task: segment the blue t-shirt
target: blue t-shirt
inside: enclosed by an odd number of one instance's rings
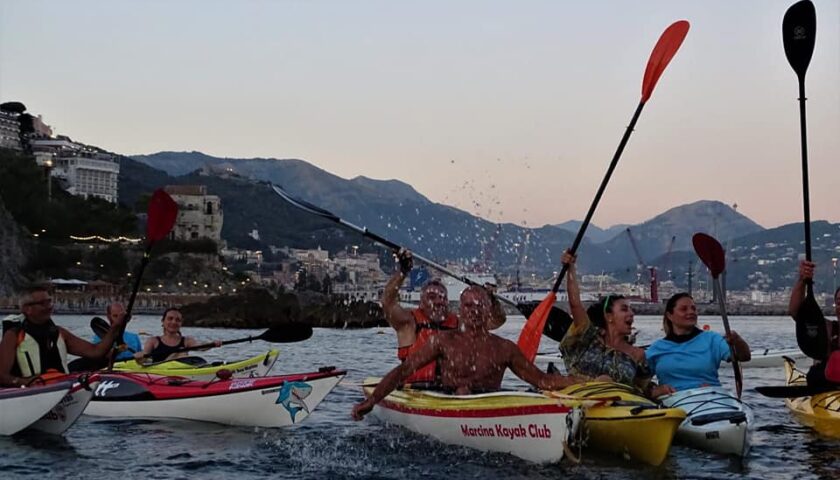
[[[705,331],[688,341],[683,343],[678,343],[665,339],[657,340],[647,348],[646,353],[647,362],[658,378],[660,384],[667,384],[678,390],[697,388],[701,386],[721,386],[717,372],[721,361],[730,359],[730,350],[729,345],[721,335],[715,332]]]
[[[132,360],[134,357],[134,352],[140,352],[143,348],[139,335],[131,332],[123,332],[123,338],[129,350],[125,350],[117,355],[116,360],[120,361],[127,360]],[[91,343],[97,344],[101,342],[99,335],[94,335]]]

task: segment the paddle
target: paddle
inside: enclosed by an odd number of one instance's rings
[[[105,320],[100,317],[93,317],[90,322],[90,326],[93,331],[100,339],[104,337],[110,330],[110,324]],[[126,344],[126,350],[132,353],[136,353],[137,352]]]
[[[692,238],[692,243],[696,253],[709,270],[713,279],[713,287],[719,304],[721,316],[726,334],[730,335],[731,331],[726,310],[726,304],[723,291],[721,285],[720,276],[725,270],[725,253],[721,245],[715,238],[703,233],[696,233]],[[730,344],[730,350],[731,362],[733,367],[736,386],[737,397],[740,399],[742,394],[743,382],[741,366],[737,358],[734,346]]]
[[[329,211],[306,201],[293,196],[277,185],[271,184],[272,189],[282,198],[292,205],[311,214],[316,215],[334,222],[353,230],[374,241],[396,252],[400,251],[403,247],[381,236],[370,231],[365,227],[360,227],[341,218]],[[546,327],[544,333],[551,338],[559,342],[572,322],[571,316],[560,308],[554,307],[551,311],[550,323]],[[430,267],[471,286],[479,284],[464,275],[458,274],[435,262],[416,253],[412,252],[414,258]],[[525,316],[529,316],[535,306],[529,303],[516,303],[502,296],[496,296],[500,301],[515,307]]]
[[[165,238],[173,228],[178,212],[177,204],[172,199],[163,189],[157,189],[153,193],[148,206],[146,236],[147,245],[137,273],[130,298],[126,309],[125,322],[119,330],[115,344],[120,346],[125,343],[122,335],[131,317],[131,313],[140,285],[143,273],[150,260],[151,249],[155,243]],[[111,354],[108,370],[112,369],[115,355]]]
[[[814,5],[809,0],[803,0],[790,7],[784,15],[782,26],[782,34],[785,54],[798,79],[801,155],[805,244],[805,254],[807,262],[812,260],[808,163],[807,154],[805,75],[814,51],[816,28],[816,17]],[[828,353],[828,335],[825,318],[814,296],[812,279],[806,279],[806,294],[795,315],[797,342],[803,353],[817,360],[826,360]]]
[[[682,43],[689,29],[689,23],[685,21],[677,21],[668,27],[660,37],[649,58],[643,79],[641,99],[621,140],[593,201],[569,251],[574,256],[583,238],[586,230],[638,119],[645,104],[650,97],[658,80]],[[569,266],[564,264],[550,292],[529,317],[518,339],[518,346],[526,357],[533,362],[539,347],[540,337],[550,310],[556,300],[556,295]]]
[[[195,350],[201,350],[213,348],[219,346],[256,341],[260,340],[272,343],[292,343],[302,341],[311,337],[313,333],[312,327],[308,325],[300,323],[290,323],[279,326],[275,326],[271,327],[261,334],[256,336],[250,336],[238,339],[224,341],[217,345],[214,343],[209,343],[176,349],[169,353],[180,353]],[[151,357],[151,354],[145,354],[144,358]]]
[[[772,398],[796,398],[810,396],[830,391],[834,391],[838,387],[830,386],[820,386],[792,385],[790,386],[762,386],[756,387],[753,389],[765,397]]]

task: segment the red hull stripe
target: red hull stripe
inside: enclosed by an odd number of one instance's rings
[[[452,409],[441,409],[419,408],[410,407],[400,403],[384,400],[380,402],[380,406],[386,408],[403,413],[410,414],[434,417],[461,418],[480,418],[544,414],[569,413],[573,408],[563,405],[539,405],[512,407],[483,409],[466,409],[462,410]]]

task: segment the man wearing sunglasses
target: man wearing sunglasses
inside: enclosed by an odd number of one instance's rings
[[[17,387],[28,385],[48,374],[58,375],[69,372],[67,364],[67,353],[90,359],[101,358],[109,352],[119,328],[112,328],[100,344],[95,345],[74,335],[64,328],[56,325],[51,318],[53,309],[52,300],[48,288],[41,286],[35,286],[27,289],[20,297],[19,304],[22,313],[13,320],[3,321],[3,336],[0,342],[0,385]],[[125,320],[119,318],[113,326],[121,327]]]

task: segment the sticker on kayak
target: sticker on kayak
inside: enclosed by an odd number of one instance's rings
[[[108,391],[119,387],[121,383],[109,380],[107,380],[100,383],[97,387],[94,393],[94,396],[99,397],[105,397]]]
[[[280,404],[289,412],[292,422],[295,422],[297,413],[302,410],[309,414],[310,410],[304,401],[312,392],[312,386],[304,382],[285,382],[280,389],[279,395],[275,403]]]
[[[526,427],[521,424],[513,426],[499,424],[487,425],[476,425],[461,424],[461,432],[463,437],[492,437],[507,438],[512,440],[518,438],[537,438],[550,439],[552,435],[551,429],[546,425],[530,424]]]
[[[238,379],[231,381],[229,386],[229,390],[235,390],[247,388],[250,388],[254,386],[256,381],[255,379]]]

